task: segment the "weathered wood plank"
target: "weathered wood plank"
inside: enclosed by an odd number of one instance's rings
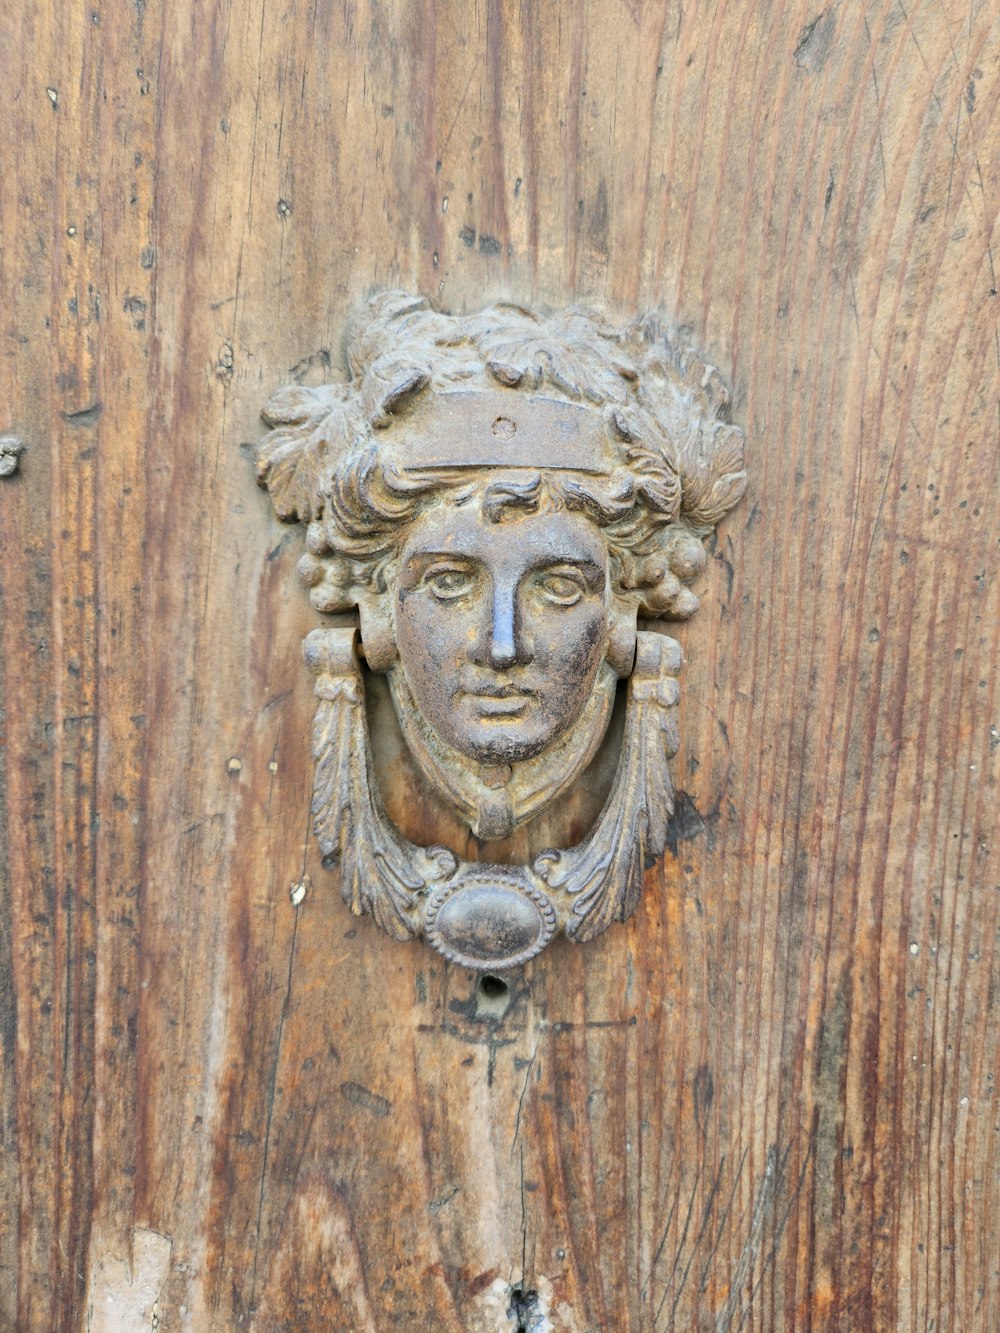
[[[1000,183],[1000,40],[990,5],[692,6],[607,0],[571,7],[493,0],[405,4],[114,2],[75,12],[6,4],[0,94],[15,167],[0,178],[3,421],[29,444],[16,475],[0,482],[2,725],[0,956],[0,1324],[26,1329],[83,1327],[88,1307],[157,1309],[162,1329],[515,1329],[511,1288],[534,1290],[558,1330],[994,1328],[1000,1320],[1000,1148],[998,1144],[997,593],[1000,350],[993,251]],[[466,309],[499,297],[668,310],[725,368],[748,439],[752,493],[721,528],[697,617],[678,631],[686,652],[674,841],[634,920],[583,949],[559,943],[512,981],[504,1016],[488,1017],[470,977],[349,917],[308,836],[310,688],[298,644],[316,620],[295,582],[300,537],[274,523],[243,452],[266,394],[286,378],[336,375],[345,311],[370,288],[399,282]],[[412,837],[457,838],[378,721],[387,800]],[[594,805],[583,792],[563,812],[567,829]]]

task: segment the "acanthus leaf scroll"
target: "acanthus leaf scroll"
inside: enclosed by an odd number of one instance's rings
[[[467,316],[446,315],[421,297],[393,291],[372,298],[348,332],[348,383],[280,388],[261,413],[269,430],[258,448],[258,477],[282,519],[308,525],[300,572],[319,613],[358,611],[361,648],[369,670],[385,672],[403,737],[426,781],[482,841],[501,838],[552,804],[582,772],[605,736],[619,680],[628,679],[623,744],[610,794],[591,830],[576,847],[544,850],[522,866],[464,861],[445,847],[422,848],[405,838],[387,816],[375,782],[356,629],[319,628],[304,645],[317,696],[313,820],[325,865],[339,864],[344,901],[399,941],[422,935],[449,960],[474,969],[503,970],[534,957],[560,931],[583,943],[635,911],[646,868],[662,853],[674,801],[668,764],[678,745],[680,647],[663,633],[638,629],[637,618],[683,620],[698,608],[691,584],[707,563],[704,540],[744,491],[743,432],[726,420],[728,397],[719,375],[650,316],[623,329],[590,312],[571,310],[543,316],[507,303]]]

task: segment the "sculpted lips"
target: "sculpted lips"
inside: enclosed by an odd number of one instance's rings
[[[535,691],[502,680],[494,682],[474,682],[471,688],[465,688],[460,691],[461,698],[470,700],[476,711],[484,718],[495,718],[516,717],[521,714],[535,695]]]

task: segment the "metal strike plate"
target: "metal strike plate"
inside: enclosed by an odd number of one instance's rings
[[[728,398],[717,372],[671,338],[653,316],[624,329],[573,309],[545,317],[505,304],[468,316],[449,316],[407,292],[388,292],[371,299],[348,339],[349,381],[313,388],[291,386],[277,390],[261,414],[270,430],[258,446],[258,479],[270,492],[278,517],[307,524],[307,552],[298,567],[318,613],[358,610],[366,665],[387,675],[402,734],[425,779],[483,841],[502,838],[557,800],[587,766],[605,734],[619,679],[628,678],[624,739],[612,790],[590,833],[573,848],[543,851],[522,867],[463,861],[445,847],[418,848],[396,829],[381,806],[372,766],[356,631],[321,627],[307,637],[304,655],[316,682],[314,826],[326,864],[339,863],[344,901],[399,940],[421,935],[453,963],[473,969],[502,970],[532,959],[560,930],[576,941],[589,940],[636,909],[645,868],[662,853],[673,798],[668,762],[676,751],[681,648],[662,633],[637,630],[637,617],[685,620],[699,605],[689,585],[706,565],[704,540],[745,490],[742,431],[725,420]]]

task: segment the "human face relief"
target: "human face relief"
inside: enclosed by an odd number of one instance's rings
[[[483,763],[517,762],[538,754],[581,716],[608,648],[608,550],[602,531],[582,514],[563,511],[532,513],[508,507],[499,523],[487,520],[475,502],[466,505],[444,504],[414,520],[400,554],[395,602],[395,635],[403,671],[418,709],[434,730],[457,751]]]

